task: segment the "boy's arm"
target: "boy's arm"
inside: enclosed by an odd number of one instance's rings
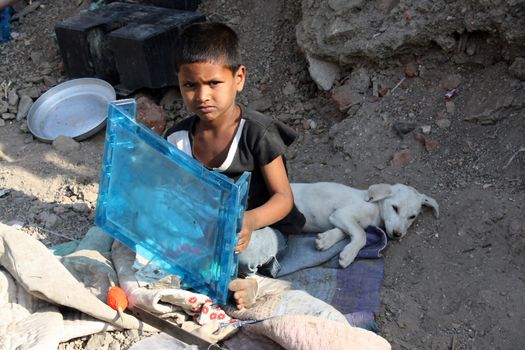
[[[239,235],[239,240],[237,245],[235,251],[239,253],[245,250],[247,247],[253,231],[272,224],[284,218],[293,208],[293,194],[288,179],[282,156],[280,156],[264,166],[261,170],[266,183],[267,187],[271,194],[270,199],[264,204],[245,213],[243,221],[243,226]]]

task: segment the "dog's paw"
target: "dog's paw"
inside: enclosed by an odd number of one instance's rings
[[[332,238],[331,235],[325,232],[326,233],[320,233],[317,235],[317,239],[315,240],[316,248],[323,251],[328,249],[333,246],[334,243]]]
[[[357,251],[351,247],[346,246],[341,252],[339,256],[339,265],[343,268],[345,268],[349,266],[355,259],[357,255]]]

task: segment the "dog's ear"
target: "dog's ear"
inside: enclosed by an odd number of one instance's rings
[[[388,197],[392,195],[392,186],[388,184],[374,184],[369,187],[367,191],[366,201],[369,202],[375,202],[383,199]]]
[[[432,207],[434,216],[437,218],[439,217],[439,206],[436,200],[433,199],[433,198],[423,194],[421,194],[422,201],[422,205]]]

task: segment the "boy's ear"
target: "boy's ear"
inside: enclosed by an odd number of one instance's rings
[[[244,65],[240,65],[236,72],[234,73],[234,77],[237,89],[237,92],[241,92],[243,89],[245,83],[246,75],[246,68]]]

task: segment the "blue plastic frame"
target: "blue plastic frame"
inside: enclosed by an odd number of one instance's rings
[[[209,296],[216,301],[223,304],[227,302],[229,281],[237,275],[237,255],[234,251],[246,206],[250,176],[247,171],[235,181],[215,171],[211,171],[135,120],[136,105],[134,100],[128,99],[111,102],[109,106],[108,118],[95,221],[96,225],[134,251],[141,250],[151,254],[148,258],[152,258],[170,273],[180,276],[184,286]]]

